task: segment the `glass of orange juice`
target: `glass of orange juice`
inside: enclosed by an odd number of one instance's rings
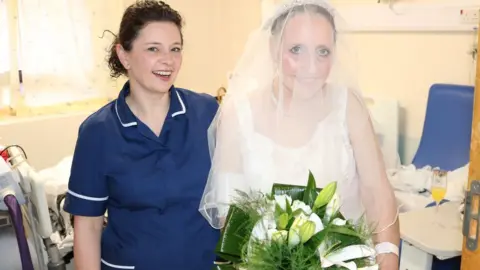
[[[447,172],[439,169],[435,168],[432,173],[431,191],[431,195],[436,204],[436,210],[438,216],[438,209],[441,202],[445,197],[447,190]]]

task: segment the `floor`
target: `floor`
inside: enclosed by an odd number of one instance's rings
[[[16,239],[15,234],[13,227],[0,227],[0,270],[22,270],[20,258]],[[38,267],[37,255],[34,248],[33,242],[30,242],[30,250],[35,269],[36,270],[45,270]],[[74,270],[73,264],[69,264],[71,265],[67,265],[67,270]]]

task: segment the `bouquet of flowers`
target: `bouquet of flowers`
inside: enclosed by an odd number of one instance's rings
[[[332,182],[322,189],[317,189],[314,177],[310,172],[307,186],[297,186],[274,184],[271,194],[238,192],[238,197],[230,207],[222,234],[217,246],[217,254],[226,261],[216,263],[215,269],[221,270],[234,269],[259,270],[307,270],[328,269],[369,270],[378,269],[375,259],[375,252],[371,238],[371,231],[363,218],[355,223],[344,218],[339,211],[340,206],[339,198],[336,192],[336,182]]]

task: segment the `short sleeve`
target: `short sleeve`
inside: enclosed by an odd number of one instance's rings
[[[219,107],[218,101],[212,96],[208,94],[203,93],[199,95],[202,97],[202,107],[201,120],[206,121],[206,122],[209,126],[215,117]]]
[[[105,138],[104,129],[100,128],[101,125],[95,125],[87,121],[92,119],[87,119],[80,127],[73,158],[68,186],[68,190],[65,201],[64,210],[72,215],[85,216],[101,216],[105,214],[108,197],[108,192],[106,180],[106,175],[104,172],[104,153],[103,136]]]

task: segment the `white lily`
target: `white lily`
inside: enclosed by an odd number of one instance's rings
[[[290,205],[291,205],[292,201],[292,198],[289,196],[285,194],[283,195],[274,195],[275,202],[277,203],[282,210],[286,211],[286,206],[287,200]]]
[[[334,265],[340,266],[345,268],[349,270],[358,270],[357,266],[354,262],[350,262],[346,263],[342,262],[333,263],[327,260],[328,259],[324,259],[320,262],[322,262],[322,268],[324,267],[328,267]],[[325,265],[330,265],[328,266],[323,266]]]
[[[324,226],[321,219],[316,213],[312,213],[309,215],[308,216],[302,213],[295,217],[297,218],[304,219],[313,222],[315,225],[315,234],[323,230],[324,228]]]
[[[322,251],[318,250],[320,254],[321,258],[321,264],[323,268],[327,268],[335,265],[344,267],[350,270],[357,270],[358,268],[354,262],[344,263],[348,261],[361,258],[370,257],[374,257],[376,253],[374,249],[368,246],[364,245],[351,245],[326,255],[327,256],[323,256]]]
[[[339,211],[340,207],[340,198],[337,193],[335,193],[332,198],[327,205],[325,214],[325,218],[329,221],[333,215]]]
[[[315,224],[307,219],[299,216],[299,217],[295,218],[294,222],[290,228],[288,238],[288,245],[291,246],[295,246],[301,243],[305,243],[307,241],[314,235],[315,228]]]
[[[256,223],[252,231],[247,248],[247,253],[251,255],[252,249],[252,242],[253,240],[260,241],[269,241],[273,238],[276,237],[277,232],[275,220],[273,215],[266,215],[260,220]]]
[[[297,200],[295,200],[292,205],[292,211],[294,212],[299,209],[301,209],[305,215],[310,215],[312,212],[312,210],[308,204],[307,206],[304,202]]]
[[[276,242],[283,243],[287,241],[288,237],[288,232],[284,230],[276,231],[278,230],[270,230],[273,231],[269,237],[271,240]]]
[[[379,267],[376,263],[375,265],[358,268],[356,264],[354,262],[350,262],[346,263],[340,262],[341,263],[336,263],[335,265],[343,267],[349,270],[379,270]]]
[[[274,231],[270,231],[273,230],[277,231],[276,230],[276,225],[274,217],[271,215],[266,215],[260,220],[256,223],[252,231],[251,237],[261,241],[269,240],[269,239]]]
[[[346,225],[347,221],[339,218],[335,218],[332,222],[332,224],[336,225],[337,226],[342,226]]]
[[[309,216],[307,216],[301,212],[295,219],[290,229],[289,234],[288,241],[290,246],[294,246],[299,244],[299,243],[308,241],[312,236],[324,229],[324,226],[319,216],[312,212]]]
[[[322,257],[323,259],[325,254],[328,250],[327,243],[328,242],[324,241],[322,242],[321,242],[319,246],[317,248],[317,252],[321,259],[322,261]]]
[[[265,201],[267,202],[265,206],[266,207],[260,207],[257,209],[257,213],[260,215],[262,215],[273,214],[275,211],[275,205],[276,207],[275,201],[267,200]]]
[[[313,213],[308,217],[308,220],[313,222],[315,225],[315,234],[323,230],[324,228],[324,226],[320,218],[317,214]]]

